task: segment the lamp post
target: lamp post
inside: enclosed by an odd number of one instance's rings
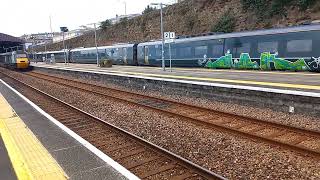
[[[99,56],[98,49],[97,38],[97,34],[96,23],[94,23],[95,38],[96,53],[97,66],[99,66]]]
[[[127,5],[126,1],[123,1],[125,8],[125,17],[127,14]]]
[[[65,46],[65,34],[64,33],[69,31],[67,27],[60,27],[60,29],[63,35],[63,44],[64,54],[65,66],[67,62],[66,52],[65,49],[66,49]]]
[[[162,54],[161,52],[162,60],[162,67],[163,71],[167,70],[165,68],[164,50],[164,47],[165,43],[164,38],[164,32],[163,17],[163,6],[166,6],[166,4],[160,3],[151,3],[151,5],[160,6],[160,17],[161,29],[160,27],[161,31],[162,47]]]
[[[98,23],[93,23],[89,24],[86,25],[93,25],[94,27],[95,42],[96,52],[96,61],[98,68],[99,66],[99,54],[98,50],[97,35],[97,29],[96,24]]]

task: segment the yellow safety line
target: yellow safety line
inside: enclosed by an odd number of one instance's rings
[[[77,67],[74,69],[89,70],[95,71],[97,70],[100,72],[105,72],[123,74],[152,77],[164,78],[179,79],[185,80],[204,81],[216,82],[227,83],[234,83],[248,85],[255,85],[270,86],[274,87],[291,88],[305,89],[314,90],[320,90],[320,86],[314,85],[295,84],[285,83],[268,82],[258,81],[240,80],[213,78],[198,77],[190,76],[173,75],[159,74],[142,73],[136,72],[129,72],[114,70],[102,70],[90,68],[85,68]],[[66,69],[72,69],[72,67],[68,68]]]
[[[257,85],[270,86],[277,87],[294,88],[305,89],[320,90],[320,86],[311,85],[295,84],[284,83],[264,82],[255,81],[241,80],[222,79],[216,78],[207,78],[201,77],[181,76],[174,75],[156,74],[141,73],[133,72],[121,72],[115,71],[118,73],[135,75],[146,76],[164,78],[182,79],[187,80],[195,80],[199,81],[199,80],[203,81],[222,82],[233,83],[251,85]]]
[[[227,72],[236,73],[248,73],[263,74],[267,74],[284,75],[293,75],[310,76],[320,76],[320,73],[316,73],[300,72],[283,72],[271,71],[253,70],[241,70],[223,69],[213,69],[195,68],[189,68],[191,69],[185,68],[174,68],[174,69],[183,71],[187,71],[200,72],[224,72],[229,73]],[[195,71],[196,70],[198,71]]]
[[[17,115],[12,108],[0,93],[0,132],[6,148],[13,167],[17,176],[19,180],[60,180],[68,178],[66,174],[55,160],[27,126],[25,124]]]

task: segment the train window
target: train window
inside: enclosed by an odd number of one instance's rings
[[[311,52],[312,50],[312,40],[292,40],[287,42],[287,52]]]
[[[17,54],[16,57],[19,58],[26,58],[28,56],[25,54]]]
[[[250,43],[243,43],[239,44],[240,45],[234,47],[233,49],[233,53],[238,57],[239,57],[241,53],[250,53],[251,45]]]
[[[197,46],[199,47],[195,47],[195,55],[198,56],[202,56],[208,53],[207,52],[208,47],[206,46]]]
[[[162,46],[155,46],[156,50],[156,57],[161,57],[162,55]]]
[[[192,53],[191,49],[192,51],[192,48],[190,47],[184,47],[180,48],[179,52],[181,57],[191,57]]]
[[[279,43],[276,41],[272,41],[274,42],[259,42],[258,45],[258,51],[259,53],[268,52],[273,53],[278,52],[278,47]]]
[[[174,58],[177,56],[177,48],[173,45],[171,43],[170,47],[171,46],[170,50],[171,48],[171,57]],[[165,57],[168,58],[169,58],[170,53],[169,52],[169,45],[166,45],[165,48]]]
[[[213,57],[219,57],[223,55],[223,47],[224,49],[223,45],[214,45],[212,48]]]

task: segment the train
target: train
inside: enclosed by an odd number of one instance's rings
[[[173,40],[169,43],[165,43],[164,50],[165,52],[164,57],[166,67],[170,64],[174,67],[203,67],[217,69],[241,69],[264,70],[295,71],[305,71],[320,72],[320,24],[313,24],[291,27],[229,33],[211,33],[192,36],[179,37]],[[66,61],[73,63],[97,63],[96,51],[98,50],[99,60],[108,59],[113,60],[113,64],[122,65],[145,66],[161,66],[162,62],[162,41],[158,40],[154,41],[128,44],[116,44],[111,46],[107,46],[84,48],[78,48],[65,51],[41,52],[37,53],[36,57],[40,60],[43,56],[50,57],[54,57],[57,62],[65,62],[64,58],[66,53]]]
[[[19,50],[17,51],[8,52],[0,54],[0,66],[7,68],[14,69],[23,70],[27,70],[31,69],[30,62],[28,56],[28,54],[24,51]]]

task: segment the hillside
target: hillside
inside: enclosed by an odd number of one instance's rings
[[[172,31],[179,35],[187,35],[204,33],[213,31],[228,32],[250,30],[289,26],[293,26],[320,20],[320,1],[314,0],[187,0],[180,3],[167,7],[164,11],[165,31]],[[137,42],[148,41],[154,39],[159,39],[160,35],[160,14],[158,9],[130,20],[123,20],[119,23],[109,27],[103,30],[99,30],[97,34],[99,46],[108,45],[115,43]],[[71,39],[66,41],[67,48],[84,47],[89,47],[94,46],[94,33],[91,32],[77,38]],[[63,48],[62,43],[48,45],[47,50],[59,50]],[[43,51],[45,47],[38,47],[36,51]]]

